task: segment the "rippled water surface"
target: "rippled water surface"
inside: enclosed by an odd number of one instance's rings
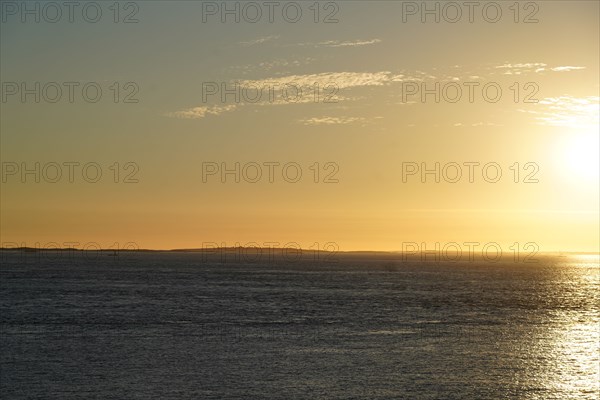
[[[599,269],[597,257],[546,257],[536,264],[475,262],[442,264],[409,262],[375,256],[342,256],[336,262],[208,262],[195,253],[139,253],[89,259],[80,255],[37,258],[4,252],[0,276],[1,368],[1,399],[181,399],[243,399],[260,398],[277,399],[358,398],[381,399],[599,399]]]

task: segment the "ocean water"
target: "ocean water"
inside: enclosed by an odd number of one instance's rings
[[[387,254],[341,255],[334,260],[235,260],[205,257],[195,253],[125,253],[87,257],[81,253],[38,255],[4,251],[0,273],[0,321],[1,325],[0,392],[1,399],[550,399],[599,399],[600,273],[597,257],[541,257],[536,263],[526,264],[511,261],[446,263],[406,261]]]

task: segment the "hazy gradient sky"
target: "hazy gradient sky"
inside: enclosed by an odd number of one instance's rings
[[[1,104],[1,156],[3,164],[0,229],[3,243],[67,242],[136,243],[142,248],[202,248],[202,243],[295,242],[305,247],[335,241],[341,250],[401,250],[403,242],[498,242],[506,249],[514,242],[535,242],[545,251],[597,251],[599,240],[598,180],[599,42],[599,3],[595,1],[538,1],[537,23],[521,23],[533,10],[522,1],[518,24],[508,2],[500,2],[504,14],[498,23],[487,23],[478,7],[471,24],[466,15],[457,23],[421,21],[419,15],[403,15],[403,1],[337,1],[336,23],[314,23],[310,2],[300,2],[304,15],[298,23],[287,23],[276,8],[274,22],[220,21],[219,15],[203,17],[202,2],[137,1],[136,23],[115,23],[107,2],[102,4],[103,16],[98,23],[87,23],[76,10],[74,23],[26,20],[3,11],[1,29],[1,77],[5,98]],[[216,174],[203,181],[202,170],[204,163],[298,163],[304,172],[299,183],[287,183],[277,168],[274,182],[222,182]],[[417,174],[403,179],[403,162],[424,163],[498,163],[504,173],[498,183],[485,182],[478,167],[472,184],[465,175],[458,183],[422,181]],[[98,103],[85,102],[77,88],[73,104],[64,97],[55,104],[7,94],[8,83],[95,82],[104,90]],[[88,183],[76,173],[73,184],[64,176],[58,183],[22,181],[19,173],[7,175],[8,165],[73,162],[100,164],[104,177],[97,183]],[[203,100],[203,82],[244,87],[291,83],[303,88],[303,97],[296,103],[278,97],[253,103],[215,96]],[[464,95],[457,103],[416,95],[403,98],[411,84],[433,86],[461,85]],[[128,81],[138,86],[137,103],[113,103],[110,87],[116,81],[124,94]],[[136,163],[138,183],[113,183],[112,163],[119,162],[122,182],[126,162]],[[314,85],[338,89],[331,103],[314,102]],[[493,103],[482,98],[481,87],[491,82],[503,89],[500,101]],[[338,166],[337,183],[323,183],[328,161]],[[524,183],[527,163],[536,163],[535,183]],[[465,82],[478,82],[473,102],[469,102]],[[321,172],[317,184],[310,168],[317,161]],[[335,8],[321,1],[321,19]],[[519,182],[515,184],[512,164],[520,163]],[[120,19],[133,10],[123,1]],[[514,87],[519,87],[519,102],[514,102]],[[536,102],[523,101],[531,92]]]

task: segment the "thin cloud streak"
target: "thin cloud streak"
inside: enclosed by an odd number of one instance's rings
[[[246,47],[253,46],[265,43],[271,41],[276,40],[280,38],[280,36],[276,35],[272,35],[274,36],[266,36],[258,38],[254,40],[248,41],[244,41],[238,43]]]
[[[235,105],[227,105],[223,106],[201,106],[187,109],[180,111],[172,112],[165,114],[168,117],[183,119],[201,119],[206,117],[210,115],[219,115],[223,113],[235,110],[238,107]]]

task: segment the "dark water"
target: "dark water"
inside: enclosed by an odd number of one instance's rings
[[[0,304],[1,338],[1,399],[320,399],[599,399],[599,271],[597,258],[544,258],[535,264],[475,262],[442,264],[410,262],[378,257],[341,256],[335,264],[328,261],[266,262],[260,263],[201,260],[197,253],[132,253],[88,259],[82,255],[32,257],[4,252],[1,270]]]

